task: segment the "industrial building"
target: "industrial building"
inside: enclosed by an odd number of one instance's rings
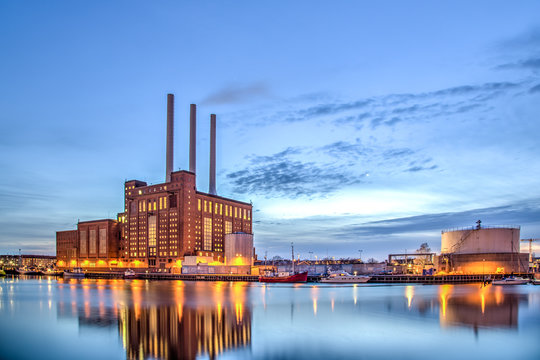
[[[57,255],[60,267],[71,267],[76,266],[101,268],[124,267],[136,267],[167,269],[181,266],[182,260],[187,256],[211,257],[216,262],[225,263],[226,235],[234,233],[252,234],[252,204],[218,196],[216,189],[216,117],[213,113],[210,117],[210,176],[208,193],[198,191],[196,184],[196,105],[190,105],[189,170],[173,171],[174,147],[174,94],[167,94],[167,105],[166,166],[165,182],[151,185],[139,180],[126,181],[124,187],[124,209],[118,215],[116,220],[109,219],[83,222],[78,223],[77,230],[57,232]]]
[[[520,226],[482,226],[480,220],[475,227],[447,230],[442,231],[441,240],[441,254],[439,258],[439,269],[446,272],[458,272],[466,274],[523,273],[528,272],[529,264],[528,254],[520,252]]]

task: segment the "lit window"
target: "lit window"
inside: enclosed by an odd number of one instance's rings
[[[232,222],[230,221],[225,221],[225,234],[231,234],[232,232]]]
[[[204,250],[211,250],[212,248],[212,219],[210,218],[204,218]]]
[[[209,205],[209,212],[212,213],[212,203],[210,200]]]
[[[163,197],[160,197],[159,200],[159,210],[162,210],[163,208]]]
[[[220,206],[220,209],[219,214],[222,215],[223,215],[223,204],[218,205]]]
[[[235,218],[238,217],[237,212],[238,208],[235,207],[234,210],[234,216]]]
[[[198,199],[198,211],[201,211],[201,199]]]
[[[225,216],[229,216],[228,213],[228,205],[226,205],[225,208]]]
[[[204,204],[204,212],[207,212],[207,202],[205,199]]]

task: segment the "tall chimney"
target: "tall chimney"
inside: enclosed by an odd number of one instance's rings
[[[196,174],[196,105],[191,103],[190,108],[190,140],[189,163],[189,171]]]
[[[167,124],[166,147],[166,182],[171,182],[171,174],[173,170],[173,159],[174,137],[174,94],[167,94]]]
[[[210,136],[210,160],[209,183],[209,194],[213,195],[217,195],[216,192],[216,115],[211,113]]]

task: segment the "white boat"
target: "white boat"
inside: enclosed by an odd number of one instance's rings
[[[135,278],[136,276],[136,272],[131,269],[127,269],[124,273],[124,278]]]
[[[82,268],[78,267],[74,268],[72,269],[74,270],[65,270],[63,273],[63,277],[66,278],[83,278],[85,277],[85,273],[83,272]]]
[[[525,279],[521,277],[508,276],[510,277],[505,277],[500,280],[494,280],[492,281],[492,285],[521,285],[529,283],[529,279]]]
[[[320,282],[325,283],[365,283],[369,281],[372,277],[365,275],[352,275],[346,272],[338,272],[332,273],[326,277],[321,278]]]

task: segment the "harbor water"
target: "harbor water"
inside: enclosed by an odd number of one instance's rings
[[[540,286],[529,285],[513,286],[450,285],[372,284],[349,285],[313,284],[269,284],[234,282],[163,281],[102,279],[77,279],[65,280],[52,277],[8,277],[0,278],[0,359],[416,359],[536,359],[540,353]]]

